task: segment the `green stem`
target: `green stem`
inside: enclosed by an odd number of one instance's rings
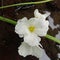
[[[21,3],[9,5],[8,6],[4,6],[0,7],[0,9],[5,8],[11,7],[24,5],[26,5],[30,4],[28,5],[33,4],[39,4],[49,2],[53,0],[44,0],[44,1],[32,2]]]
[[[60,44],[60,40],[52,36],[47,34],[45,37],[53,41],[55,41],[55,42]]]
[[[13,19],[10,19],[0,16],[0,20],[11,24],[16,25],[17,22],[12,20]]]
[[[0,20],[11,24],[16,25],[17,22],[13,20],[0,16]],[[52,36],[47,34],[45,37],[53,41],[55,41],[55,42],[60,44],[60,40],[59,40],[56,38]]]

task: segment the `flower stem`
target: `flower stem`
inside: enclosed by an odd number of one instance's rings
[[[17,6],[26,5],[35,4],[39,4],[49,2],[53,0],[44,0],[42,1],[32,2],[28,2],[15,4],[4,6],[0,7],[0,9],[5,8]]]
[[[53,41],[55,41],[55,42],[60,44],[60,40],[52,36],[47,34],[45,37]]]
[[[11,24],[16,25],[18,23],[15,21],[10,19],[0,16],[0,20]],[[44,36],[50,40],[54,41],[59,44],[60,44],[60,40],[59,40],[56,38],[52,36],[47,34],[48,35]]]
[[[11,19],[10,19],[0,16],[0,20],[11,24],[16,25],[17,22]]]

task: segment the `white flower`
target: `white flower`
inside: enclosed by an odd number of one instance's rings
[[[41,41],[41,38],[38,36],[45,36],[46,35],[49,28],[48,25],[49,27],[49,22],[45,19],[51,14],[49,12],[44,14],[39,13],[38,9],[37,9],[34,11],[34,15],[35,17],[29,19],[29,20],[25,17],[19,20],[18,21],[15,27],[15,31],[19,36],[20,37],[24,37],[24,42],[28,43],[30,46],[38,46],[40,41]]]
[[[41,46],[41,44],[39,43],[41,40],[42,39],[38,36],[46,36],[47,32],[49,28],[49,22],[45,19],[51,14],[48,12],[44,14],[39,13],[38,9],[37,8],[34,12],[34,17],[29,19],[29,20],[25,17],[21,19],[19,19],[15,27],[15,32],[20,36],[18,37],[23,37],[24,39],[24,40],[18,49],[20,49],[18,51],[20,55],[24,56],[25,57],[28,55],[33,55],[39,58],[41,57],[43,49],[40,48],[39,45]]]
[[[24,42],[23,41],[20,47],[19,45],[18,52],[19,54],[25,57],[28,55],[36,56],[37,58],[41,58],[43,53],[43,49],[39,48],[41,47],[31,46]]]

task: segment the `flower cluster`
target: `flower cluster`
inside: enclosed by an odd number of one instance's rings
[[[49,28],[49,24],[48,20],[45,19],[51,14],[48,12],[47,12],[44,14],[39,13],[38,9],[37,8],[34,12],[34,17],[29,19],[28,19],[25,17],[21,19],[18,20],[16,25],[15,28],[15,32],[19,35],[20,39],[22,36],[24,39],[24,40],[18,49],[20,49],[18,51],[20,55],[24,56],[25,57],[28,55],[33,55],[39,58],[41,56],[43,48],[42,50],[39,46],[40,45],[41,47],[41,44],[39,43],[41,40],[40,36],[46,36],[47,32]]]

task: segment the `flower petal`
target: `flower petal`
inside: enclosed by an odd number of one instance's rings
[[[20,38],[22,34],[22,38],[23,36],[24,35],[28,33],[28,27],[27,29],[28,23],[26,22],[28,22],[26,17],[25,16],[22,20],[18,20],[18,21],[15,27],[15,31],[18,35],[19,33]]]
[[[19,19],[17,23],[23,22],[27,22],[28,21],[27,17],[23,17],[25,18]]]
[[[38,29],[34,32],[39,36],[46,36],[48,29],[49,28],[45,29]]]
[[[48,26],[49,25],[49,21],[43,19],[37,18],[30,18],[28,22],[29,22],[29,24],[34,26],[44,28]]]
[[[30,35],[26,35],[24,38],[24,42],[28,43],[30,46],[37,46],[41,43],[39,43],[41,40],[41,38],[34,34],[28,34]]]
[[[37,25],[37,27],[41,25],[40,24],[44,23],[41,21],[44,21],[39,18],[30,18],[28,22],[29,22],[30,25],[32,25],[36,27]]]
[[[35,30],[34,33],[35,33],[39,36],[45,36],[46,35],[49,28],[49,22],[46,20],[42,20],[39,18],[30,18],[29,21],[30,25],[31,25],[35,26]]]
[[[21,55],[25,57],[28,55],[30,55],[31,52],[30,51],[31,48],[30,47],[27,43],[23,42],[22,43],[18,48],[18,52],[20,56]]]
[[[22,37],[20,38],[24,37],[24,34],[19,34],[19,37]]]
[[[41,18],[46,19],[51,13],[47,11],[45,11],[45,14],[41,14],[38,10],[39,9],[35,9],[34,14],[35,17],[37,18]]]
[[[44,12],[46,13],[42,15],[46,18],[51,14],[51,13],[47,11]]]
[[[26,57],[28,55],[36,56],[38,58],[42,57],[43,49],[39,48],[41,47],[31,46],[24,42],[22,42],[22,44],[18,47],[18,51],[19,55],[20,55],[24,57]]]
[[[39,36],[45,36],[46,35],[49,28],[49,22],[47,21],[44,22],[39,24],[41,25],[39,26],[40,25],[36,26],[36,29],[34,33],[35,33]]]
[[[40,18],[44,16],[40,13],[39,13],[38,9],[35,9],[34,14],[34,15],[36,18]]]
[[[33,53],[31,55],[38,57],[36,58],[41,58],[43,54],[43,49],[39,47],[34,46],[33,48],[32,46]]]

